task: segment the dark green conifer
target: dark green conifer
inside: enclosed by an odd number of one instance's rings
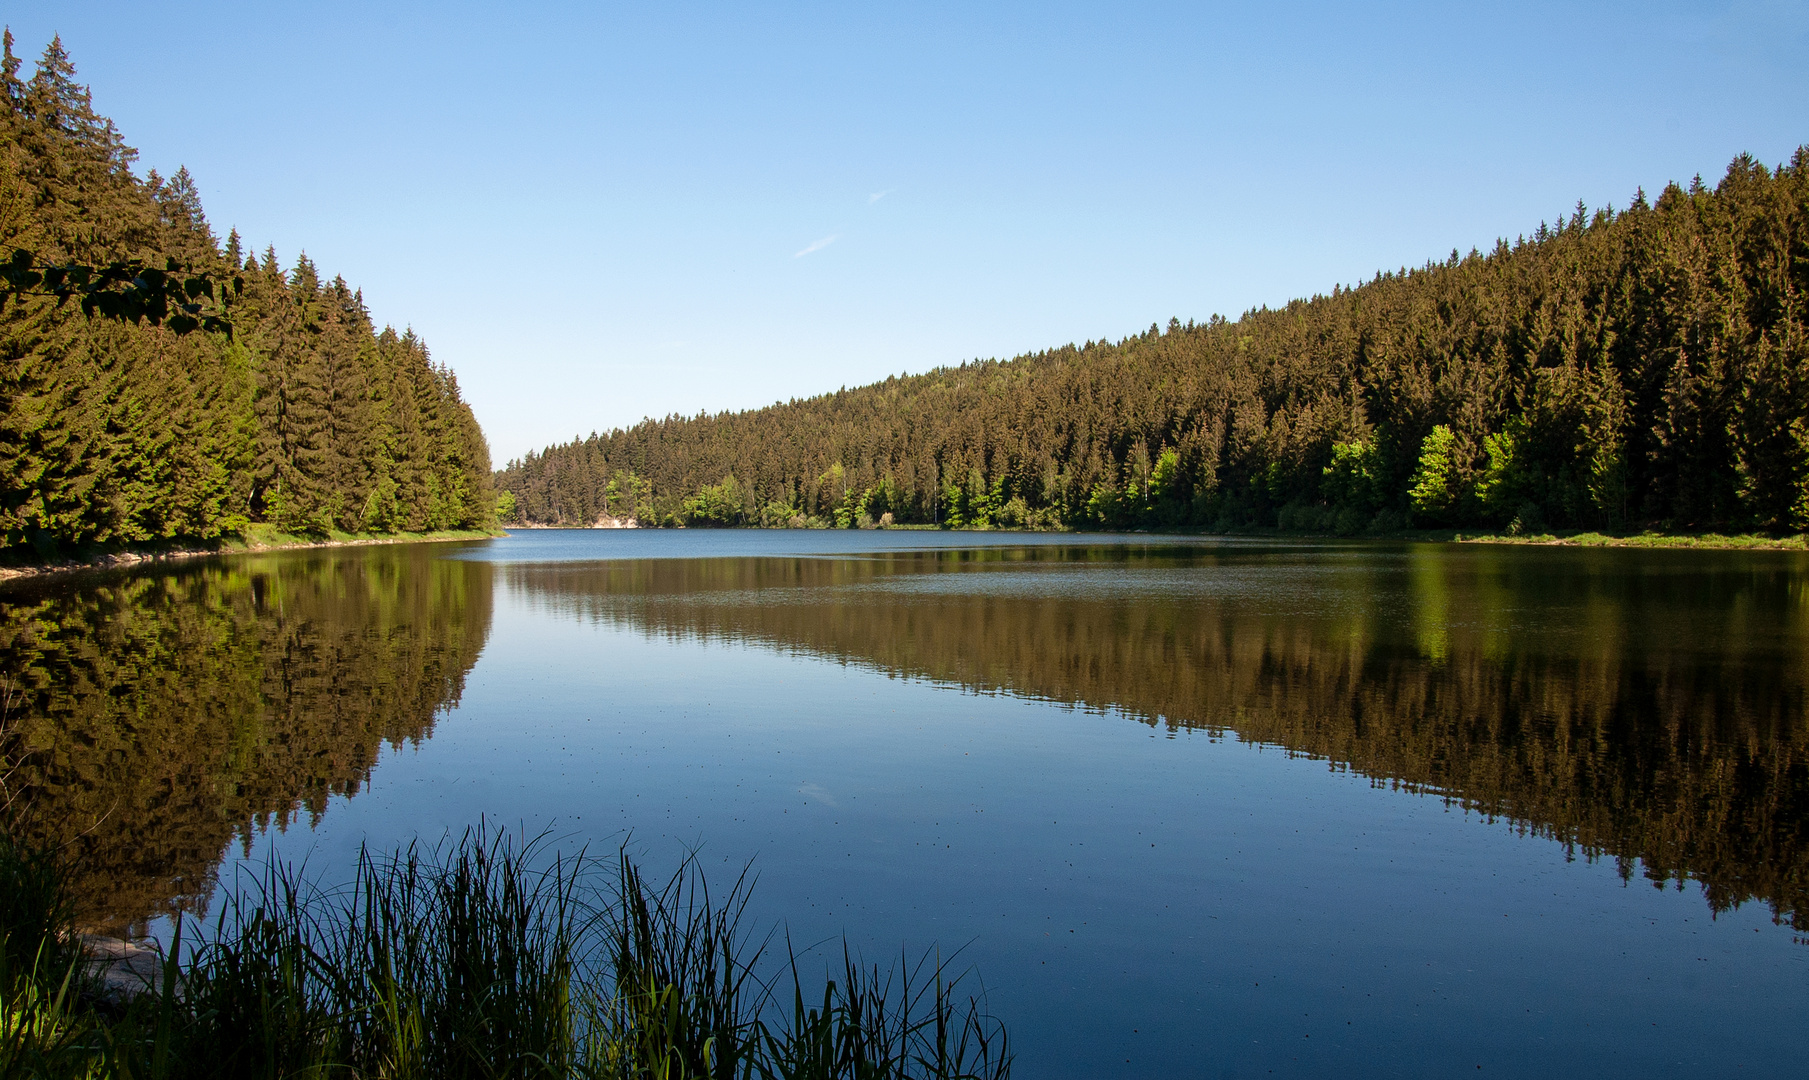
[[[1809,289],[1809,147],[1775,171],[1741,156],[1718,184],[1667,185],[1653,201],[1641,189],[1623,212],[1578,205],[1523,239],[1385,274],[1359,286],[1226,320],[1159,326],[1124,339],[945,369],[733,415],[665,418],[551,447],[511,463],[496,476],[522,523],[587,524],[629,475],[658,491],[642,521],[681,522],[730,474],[769,524],[805,517],[836,524],[893,477],[884,499],[898,521],[968,524],[1013,520],[1120,527],[1263,524],[1343,531],[1402,526],[1412,514],[1456,528],[1538,520],[1571,527],[1809,528],[1809,336],[1802,299]],[[1437,431],[1435,462],[1427,468],[1427,438]]]
[[[119,545],[180,538],[209,539],[261,520],[300,530],[399,528],[413,518],[456,526],[484,526],[494,504],[464,497],[470,479],[442,485],[456,496],[430,513],[424,496],[412,516],[402,504],[393,476],[398,424],[392,408],[398,375],[414,409],[422,382],[438,388],[439,398],[426,403],[448,435],[421,443],[415,469],[466,478],[479,462],[487,494],[488,464],[481,437],[448,374],[431,371],[422,346],[414,368],[397,367],[373,328],[360,296],[340,279],[326,285],[305,255],[289,273],[269,249],[261,261],[248,256],[235,229],[220,252],[187,169],[138,179],[130,170],[135,154],[95,109],[59,40],[51,43],[31,80],[21,82],[9,32],[0,55],[0,246],[27,251],[37,265],[136,259],[157,268],[168,258],[224,283],[241,275],[244,292],[231,298],[232,333],[176,333],[167,327],[83,315],[79,307],[26,291],[7,294],[0,308],[0,546]]]

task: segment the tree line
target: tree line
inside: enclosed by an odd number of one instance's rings
[[[424,343],[411,332],[376,327],[360,293],[338,277],[327,280],[305,254],[284,268],[273,249],[248,253],[235,229],[222,244],[214,234],[186,168],[169,177],[132,171],[137,156],[109,120],[98,114],[59,39],[51,42],[27,80],[7,31],[0,68],[0,252],[12,252],[0,322],[0,550],[48,552],[65,547],[214,539],[263,522],[297,533],[422,531],[485,527],[495,516],[487,443],[450,370],[433,362]],[[185,276],[166,278],[162,266],[185,268]]]
[[[1414,526],[1742,528],[1795,531],[1809,525],[1809,358],[1803,297],[1809,293],[1809,146],[1773,170],[1742,154],[1716,186],[1670,184],[1653,200],[1642,189],[1625,209],[1577,207],[1526,236],[1269,309],[1150,329],[1133,337],[970,363],[746,412],[654,419],[525,455],[496,474],[506,519],[519,524],[590,525],[607,516],[660,525],[854,525],[884,521],[965,527],[1098,528],[1281,526],[1349,534]]]

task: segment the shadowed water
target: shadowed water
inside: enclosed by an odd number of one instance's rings
[[[1797,933],[1808,905],[1809,565],[1796,554],[932,534],[546,532],[501,541],[235,558],[0,592],[0,647],[37,835],[81,852],[93,920],[118,925],[205,905],[218,875],[277,851],[333,873],[366,841],[380,846],[489,819],[608,847],[627,834],[656,863],[697,845],[725,871],[755,856],[760,909],[806,943],[845,932],[873,954],[935,939],[977,965],[1019,1046],[1024,1075],[1447,1075],[1455,1071],[1672,1075],[1788,1069],[1809,994],[1809,951]]]

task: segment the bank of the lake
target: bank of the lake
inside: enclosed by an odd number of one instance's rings
[[[1157,535],[1259,539],[1335,539],[1445,543],[1669,549],[1734,550],[1809,550],[1809,534],[1713,533],[1562,531],[1524,534],[1478,533],[1462,530],[1404,530],[1346,536],[1316,531],[1271,529],[1241,529],[1228,532],[1196,527],[1104,532],[1108,535]],[[1032,529],[987,527],[954,529],[930,524],[875,526],[878,531],[910,531],[974,533],[1064,534],[1077,531],[1063,528]],[[524,531],[557,528],[553,526],[510,524],[507,529]]]
[[[219,555],[297,549],[479,540],[507,536],[502,529],[446,530],[423,532],[353,533],[334,530],[323,533],[288,533],[271,524],[254,524],[244,531],[206,542],[174,541],[167,544],[95,549],[78,549],[54,558],[44,558],[33,551],[0,556],[0,582],[89,570],[121,568],[149,563],[168,562]]]
[[[1809,550],[1809,539],[1803,534],[1777,536],[1761,534],[1720,534],[1716,533],[1682,534],[1647,532],[1635,534],[1608,534],[1592,531],[1523,535],[1486,534],[1480,535],[1453,534],[1453,539],[1460,543],[1669,549],[1746,550]]]
[[[1519,545],[1523,546],[1727,550],[1809,550],[1809,534],[1791,534],[1639,531],[1635,532],[1607,532],[1584,530],[1545,531],[1519,534],[1454,530],[1403,530],[1392,532],[1360,535],[1343,539],[1385,540],[1442,543]],[[1253,530],[1226,535],[1270,538],[1290,538],[1338,539],[1335,534],[1286,530]]]
[[[1735,550],[1809,550],[1809,534],[1732,533],[1610,532],[1576,530],[1515,534],[1453,530],[1405,530],[1344,536],[1324,532],[1274,529],[1251,529],[1226,532],[1195,528],[1137,530],[1157,535],[1216,536],[1258,539],[1339,539],[1444,543],[1668,549]],[[901,526],[901,528],[930,528],[934,526]],[[1014,530],[1019,531],[1065,531],[1069,530]],[[1004,530],[964,530],[969,531],[1008,531]]]

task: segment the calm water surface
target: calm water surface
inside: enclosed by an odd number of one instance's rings
[[[455,833],[482,818],[610,851],[625,836],[656,867],[695,847],[726,875],[754,859],[757,912],[805,943],[845,934],[872,958],[937,941],[977,967],[1030,1076],[1781,1075],[1800,1070],[1809,999],[1809,560],[1792,553],[1668,552],[925,533],[592,532],[530,532],[494,542],[241,556],[132,574],[96,575],[0,591],[0,666],[29,746],[42,832],[80,848],[92,921],[155,929],[171,909],[205,910],[221,879],[277,853],[341,874],[357,849]]]

